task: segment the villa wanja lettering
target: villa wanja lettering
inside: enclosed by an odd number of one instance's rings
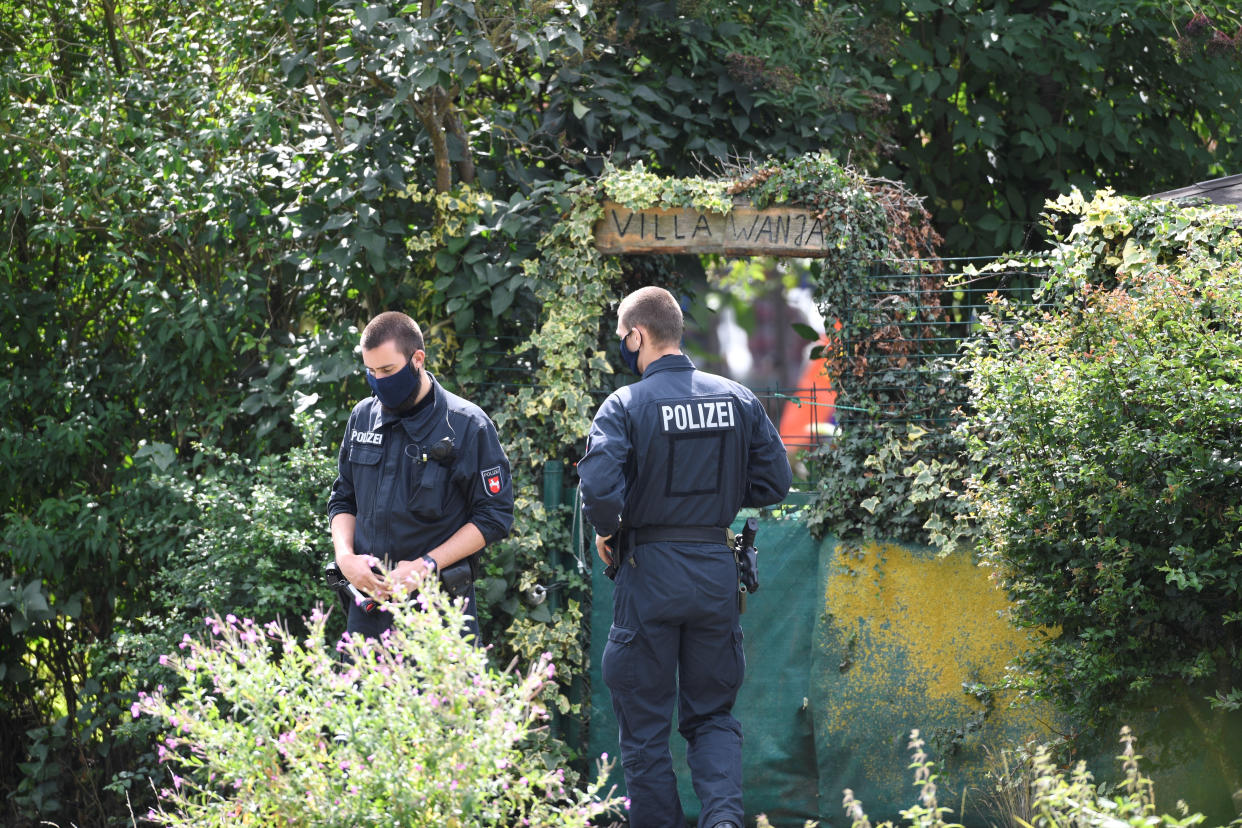
[[[769,215],[755,214],[747,226],[744,222],[739,224],[733,214],[729,215],[729,227],[732,240],[758,243],[766,238],[767,243],[774,245],[792,245],[799,248],[806,246],[824,247],[824,232],[821,219],[805,213],[793,215]]]
[[[726,255],[779,255],[811,257],[828,255],[835,246],[830,245],[822,221],[810,211],[794,207],[782,207],[759,210],[747,205],[737,205],[727,214],[681,209],[666,210],[655,208],[632,210],[612,202],[605,202],[603,218],[595,226],[596,249],[605,254],[650,253],[718,253]]]
[[[695,239],[702,235],[708,239],[713,235],[711,226],[704,214],[698,214],[692,229],[688,228],[684,215],[679,213],[668,215],[655,214],[650,216],[644,212],[628,212],[622,225],[619,210],[610,210],[609,213],[618,237],[625,239],[632,231],[639,239],[647,239],[650,232],[650,238],[661,242],[670,237],[661,233],[661,218],[664,222],[664,233],[670,233],[674,240]],[[633,222],[638,218],[638,223]]]

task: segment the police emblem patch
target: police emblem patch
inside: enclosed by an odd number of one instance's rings
[[[502,490],[502,471],[501,467],[497,466],[480,472],[484,485],[485,489],[489,495],[496,495]]]

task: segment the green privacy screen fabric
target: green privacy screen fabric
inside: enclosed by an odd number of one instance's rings
[[[907,745],[911,729],[920,728],[940,777],[941,798],[966,825],[988,825],[982,795],[988,749],[1049,738],[1052,715],[1043,708],[1021,707],[979,691],[981,684],[998,680],[1010,659],[1024,646],[1022,635],[1004,620],[1005,597],[966,556],[941,558],[928,551],[890,544],[842,545],[832,538],[816,541],[796,512],[783,517],[761,517],[758,538],[761,586],[742,619],[748,664],[746,680],[734,711],[744,728],[744,780],[748,820],[764,812],[774,826],[802,826],[807,818],[846,825],[841,807],[842,789],[851,788],[873,820],[894,819],[916,799]],[[611,618],[612,584],[594,562],[588,755],[617,757],[616,725],[608,692],[598,672]],[[684,760],[684,742],[673,728],[672,749],[684,807],[692,820],[699,808]],[[624,791],[619,763],[612,779]]]

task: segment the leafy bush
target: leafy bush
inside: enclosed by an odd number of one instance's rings
[[[151,480],[151,485],[165,488],[184,504],[180,549],[157,576],[148,614],[133,620],[131,630],[146,637],[153,648],[147,654],[167,651],[206,614],[246,613],[262,621],[278,619],[295,623],[319,602],[332,599],[323,577],[323,567],[333,554],[326,519],[326,497],[336,473],[335,453],[324,445],[324,418],[302,413],[294,418],[303,444],[280,454],[249,458],[204,445],[197,448],[205,470],[190,480],[179,475],[175,467]]]
[[[1089,202],[1074,194],[1051,205],[1049,232],[1072,223],[1057,251],[1035,262],[1051,272],[1042,296],[1049,309],[1022,309],[997,301],[983,335],[966,357],[975,412],[965,426],[978,472],[969,494],[985,535],[981,548],[1013,599],[1017,622],[1054,631],[1024,659],[1026,688],[1055,698],[1086,731],[1140,706],[1153,707],[1153,693],[1178,687],[1173,703],[1200,726],[1192,744],[1214,756],[1230,791],[1242,788],[1235,747],[1228,743],[1242,683],[1242,436],[1242,251],[1235,212],[1120,199],[1104,193]],[[1199,701],[1206,695],[1216,701],[1213,715]]]
[[[1154,784],[1143,775],[1139,766],[1143,757],[1135,752],[1133,735],[1127,726],[1121,729],[1122,754],[1117,757],[1124,777],[1115,789],[1095,782],[1084,761],[1080,761],[1068,774],[1057,767],[1047,746],[1039,746],[1026,764],[1016,784],[1025,789],[1022,795],[1009,800],[1024,803],[1023,813],[997,813],[1002,823],[1030,828],[1087,828],[1092,825],[1101,828],[1149,828],[1158,824],[1170,828],[1188,828],[1202,823],[1206,818],[1200,813],[1191,814],[1184,802],[1179,802],[1180,816],[1156,815]],[[918,730],[913,730],[909,747],[913,752],[914,785],[919,789],[919,802],[900,813],[906,824],[915,828],[962,828],[944,820],[950,810],[938,804],[933,766],[925,752]],[[851,790],[845,789],[843,806],[853,828],[872,828],[861,801],[855,799]],[[879,828],[892,828],[893,823],[886,821],[879,824]]]
[[[877,172],[901,180],[929,198],[950,255],[984,255],[1031,245],[1045,199],[1074,187],[1109,185],[1127,192],[1156,192],[1237,170],[1242,151],[1235,106],[1242,93],[1242,45],[1235,36],[1238,22],[1235,4],[1199,3],[1180,7],[1160,0],[1061,0],[1055,3],[1007,4],[921,0],[880,0],[851,6],[859,13],[850,22],[851,71],[873,74],[869,89],[886,97],[890,145]],[[1141,66],[1140,72],[1113,73],[1116,66]]]
[[[261,625],[250,619],[208,617],[206,640],[187,635],[176,652],[162,659],[186,685],[179,691],[156,690],[134,703],[133,716],[156,716],[167,729],[160,753],[169,770],[160,805],[147,815],[155,822],[176,826],[231,825],[246,821],[267,825],[353,826],[384,823],[410,826],[549,825],[585,826],[594,817],[618,809],[618,800],[597,798],[607,767],[589,792],[568,789],[562,769],[551,769],[523,745],[546,716],[538,698],[556,670],[545,655],[523,677],[488,669],[486,653],[458,635],[464,612],[429,583],[412,601],[389,604],[395,627],[380,640],[342,637],[334,650],[325,645],[326,614],[315,610],[303,638],[274,622]]]

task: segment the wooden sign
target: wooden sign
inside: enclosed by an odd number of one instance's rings
[[[766,255],[796,257],[824,257],[837,249],[835,239],[828,237],[823,221],[807,210],[794,207],[774,207],[761,210],[745,205],[737,205],[727,214],[697,211],[689,208],[672,210],[652,209],[634,211],[613,202],[604,202],[604,216],[594,227],[595,244],[599,252],[607,255],[655,253],[712,253],[730,256]]]

